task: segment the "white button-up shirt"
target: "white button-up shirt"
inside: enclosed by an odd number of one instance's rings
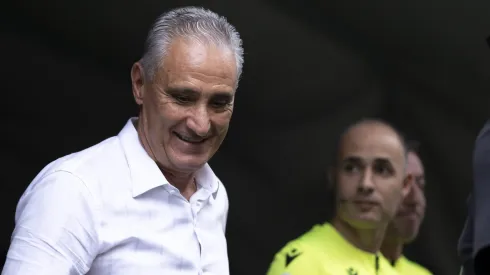
[[[2,275],[73,275],[77,274],[104,275],[229,275],[225,230],[228,210],[228,200],[225,188],[207,164],[196,175],[198,191],[187,201],[174,186],[170,185],[157,166],[142,147],[131,118],[119,134],[83,151],[56,160],[43,169],[32,182],[19,201],[15,217],[16,225]]]

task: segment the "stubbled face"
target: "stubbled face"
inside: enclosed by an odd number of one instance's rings
[[[416,153],[410,152],[408,155],[408,159],[406,171],[413,182],[412,182],[410,191],[403,201],[396,216],[390,226],[387,232],[387,235],[400,238],[406,242],[411,242],[417,237],[420,226],[425,216],[426,200],[424,192],[425,184],[425,177],[423,164]]]
[[[341,145],[335,177],[337,188],[337,215],[343,220],[355,228],[362,229],[372,229],[377,228],[383,223],[388,223],[394,216],[403,198],[409,191],[408,183],[404,179],[406,160],[404,148],[397,134],[386,125],[374,123],[367,123],[355,126],[344,135]]]
[[[158,164],[168,169],[183,172],[191,172],[200,168],[213,156],[220,146],[227,133],[232,115],[237,81],[237,72],[235,59],[233,54],[230,50],[210,44],[204,44],[191,40],[177,39],[171,44],[163,61],[163,65],[156,73],[152,82],[144,80],[141,67],[137,62],[133,67],[132,71],[133,93],[137,102],[141,107],[139,123],[141,124],[149,152]]]

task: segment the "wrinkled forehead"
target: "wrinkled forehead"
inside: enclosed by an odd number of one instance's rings
[[[424,168],[422,163],[420,159],[417,154],[413,152],[409,152],[408,154],[407,161],[407,173],[413,174],[416,175],[423,175],[424,173]]]
[[[165,72],[175,76],[183,75],[190,73],[198,75],[215,77],[215,78],[236,80],[237,76],[237,66],[235,57],[232,51],[228,47],[211,43],[207,43],[201,42],[195,39],[175,39],[170,45],[163,61]]]
[[[394,162],[404,164],[404,149],[398,136],[391,130],[378,127],[366,127],[360,126],[347,132],[342,139],[341,142],[340,158],[342,159],[355,157],[365,161],[372,161],[376,159],[385,159]]]

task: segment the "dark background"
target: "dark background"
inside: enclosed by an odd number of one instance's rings
[[[231,203],[227,230],[232,274],[264,274],[275,252],[291,239],[328,217],[329,205],[323,173],[336,136],[349,123],[364,116],[382,116],[422,143],[422,155],[428,174],[427,194],[429,203],[426,220],[419,238],[407,251],[408,256],[431,268],[437,275],[457,274],[456,243],[466,215],[465,201],[471,185],[471,155],[474,138],[488,116],[489,99],[490,52],[485,40],[490,31],[490,1],[421,0],[403,1],[289,1],[285,0],[209,1],[164,1],[148,0],[128,1],[94,0],[80,1],[26,1],[3,3],[1,9],[2,99],[2,196],[4,204],[0,246],[6,253],[13,225],[16,203],[26,186],[47,163],[66,154],[83,149],[119,132],[129,117],[137,114],[131,93],[129,73],[132,63],[140,57],[147,30],[158,14],[172,7],[194,4],[205,6],[228,17],[242,34],[245,50],[245,67],[229,135],[211,164],[227,187]]]

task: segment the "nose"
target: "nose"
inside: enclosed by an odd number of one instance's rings
[[[358,190],[359,192],[366,193],[370,193],[374,190],[373,173],[368,169],[366,169],[362,175],[362,176],[359,181]]]
[[[194,109],[192,113],[187,120],[187,127],[191,130],[197,135],[201,137],[203,137],[207,136],[209,132],[211,127],[210,118],[207,108],[204,106],[197,105]]]
[[[413,181],[410,186],[410,188],[406,198],[406,200],[411,202],[412,201],[415,199],[417,191],[417,187],[415,183]]]

